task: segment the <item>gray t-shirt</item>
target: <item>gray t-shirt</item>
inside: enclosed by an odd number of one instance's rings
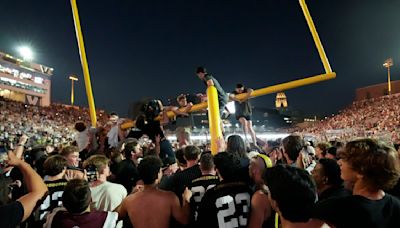
[[[227,94],[223,89],[220,84],[212,75],[208,74],[206,74],[204,80],[204,82],[207,86],[207,81],[211,79],[213,82],[216,89],[218,93],[218,100],[220,104],[227,104],[229,98]]]

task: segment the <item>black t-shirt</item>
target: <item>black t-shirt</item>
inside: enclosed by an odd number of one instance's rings
[[[205,77],[204,82],[207,87],[207,82],[208,80],[212,80],[216,89],[218,93],[218,100],[220,104],[227,104],[229,98],[227,94],[221,86],[219,82],[211,75],[210,74],[206,74]]]
[[[321,193],[318,199],[318,201],[320,201],[332,198],[337,198],[346,197],[352,195],[350,191],[344,188],[344,186],[341,186],[337,187],[332,187],[327,189]]]
[[[117,166],[115,174],[116,177],[115,182],[122,185],[126,188],[127,192],[130,193],[138,180],[140,179],[137,168],[133,161],[129,159],[126,159],[117,164]]]
[[[197,220],[198,208],[200,205],[202,199],[206,191],[212,188],[217,184],[219,183],[219,179],[218,176],[212,175],[205,175],[203,176],[193,180],[187,187],[192,192],[192,196],[190,200],[191,214],[191,223],[193,223]]]
[[[127,138],[134,138],[138,139],[143,136],[143,134],[147,135],[153,142],[155,141],[155,137],[156,135],[160,135],[161,139],[165,137],[164,134],[164,133],[161,128],[160,121],[148,121],[147,123],[143,125],[142,129],[136,128],[131,130],[128,135]]]
[[[344,227],[354,227],[387,228],[400,227],[400,201],[389,194],[387,194],[380,200],[370,200],[362,196],[356,195],[340,198],[333,198],[317,203],[314,217],[327,222],[339,228]]]
[[[14,228],[21,223],[24,213],[24,209],[22,205],[19,201],[14,201],[14,202],[1,206],[0,207],[0,221],[1,225],[0,226],[3,228]]]
[[[245,116],[251,116],[252,114],[251,104],[249,100],[248,100],[241,102],[241,103],[237,101],[234,101],[235,107],[235,113],[236,117]],[[242,94],[240,93],[235,92],[237,91],[233,91],[232,94],[238,95],[236,94]],[[247,93],[247,88],[245,88],[243,92],[243,93]]]
[[[161,128],[160,122],[158,121],[148,121],[148,123],[144,125],[143,129],[141,129],[143,134],[146,134],[149,138],[150,139],[154,142],[155,141],[155,137],[156,135],[160,135],[161,139],[165,137],[163,132]]]
[[[396,198],[400,199],[400,181],[398,181],[396,185],[391,189],[387,191],[385,191],[393,196],[398,197]]]
[[[248,185],[243,182],[228,182],[222,181],[213,188],[208,190],[204,195],[198,210],[197,227],[205,227],[209,228],[218,227],[247,227],[250,211],[250,205],[252,192]]]
[[[182,195],[187,185],[191,183],[192,181],[193,180],[201,176],[202,176],[201,171],[198,164],[195,165],[180,172],[175,173],[171,178],[170,181],[170,185],[168,186],[164,186],[167,188],[163,190],[173,191],[181,201],[182,199]]]

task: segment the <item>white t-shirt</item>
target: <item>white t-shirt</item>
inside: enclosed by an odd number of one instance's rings
[[[121,204],[122,200],[127,196],[127,192],[125,188],[123,185],[112,183],[107,181],[95,187],[90,187],[93,205],[95,209],[103,211],[112,211]]]
[[[79,151],[81,151],[87,147],[89,143],[89,133],[88,128],[82,132],[78,132],[75,137],[75,138]]]

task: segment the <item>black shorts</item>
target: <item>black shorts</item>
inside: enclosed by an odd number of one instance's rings
[[[251,121],[252,120],[250,115],[237,115],[236,118],[236,120],[238,120],[243,117],[244,118],[248,121]]]

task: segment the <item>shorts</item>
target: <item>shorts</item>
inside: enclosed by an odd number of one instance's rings
[[[243,117],[244,118],[248,121],[251,121],[252,120],[250,115],[237,115],[236,118],[236,120],[238,120]]]

